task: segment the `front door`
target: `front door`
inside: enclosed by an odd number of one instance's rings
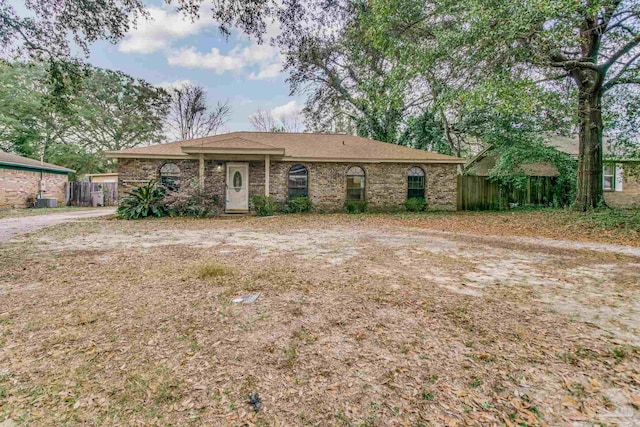
[[[227,163],[226,188],[226,211],[249,211],[248,176],[248,163]]]

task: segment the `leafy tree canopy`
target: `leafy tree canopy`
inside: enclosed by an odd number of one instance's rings
[[[91,68],[87,78],[81,81],[75,96],[67,96],[64,109],[58,108],[57,98],[45,67],[26,63],[2,63],[0,67],[0,148],[33,158],[66,166],[83,173],[104,171],[108,165],[103,155],[103,151],[130,148],[138,145],[159,142],[163,137],[162,129],[169,102],[168,94],[162,90],[118,72]]]

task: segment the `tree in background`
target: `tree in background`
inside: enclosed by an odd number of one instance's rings
[[[19,7],[14,7],[11,0],[0,0],[0,48],[5,59],[38,62],[46,66],[56,95],[72,91],[74,82],[82,78],[85,67],[80,58],[72,54],[73,47],[79,47],[86,58],[91,44],[99,40],[105,40],[114,44],[120,41],[130,29],[141,18],[148,18],[148,12],[143,0],[120,0],[98,1],[74,0],[36,0],[21,2]],[[167,4],[172,3],[189,18],[194,19],[205,13],[222,26],[221,31],[228,36],[230,27],[235,26],[259,38],[266,31],[265,18],[279,14],[277,4],[269,0],[250,0],[239,2],[235,0],[220,0],[205,3],[201,0],[165,0]],[[295,13],[297,1],[293,0],[287,9]]]
[[[171,99],[169,113],[166,119],[166,125],[169,132],[181,140],[186,140],[203,137],[216,134],[219,130],[229,119],[231,113],[231,109],[227,101],[218,101],[214,107],[210,107],[207,102],[207,92],[202,86],[194,85],[187,83],[180,86],[169,89]]]
[[[56,143],[66,138],[70,124],[66,117],[71,112],[68,108],[63,111],[57,107],[56,99],[52,92],[52,87],[48,79],[48,73],[44,67],[26,63],[0,63],[0,146],[3,150],[17,153],[24,156],[47,161],[50,151]]]
[[[169,95],[162,89],[157,88],[140,79],[135,79],[123,73],[109,70],[92,69],[88,77],[82,81],[80,92],[72,101],[73,115],[68,118],[71,125],[67,141],[88,149],[93,152],[114,151],[130,148],[141,145],[161,142],[164,137],[163,129],[164,119],[168,112],[170,101]]]
[[[259,110],[248,118],[250,123],[255,130],[261,132],[300,132],[303,128],[302,122],[298,113],[293,113],[275,118],[272,112],[264,110]]]
[[[436,118],[432,111],[426,110],[420,114],[409,118],[405,128],[399,138],[398,144],[413,148],[436,152],[449,155],[453,155],[453,151],[447,141],[445,135],[444,124]]]
[[[568,79],[578,89],[574,101],[577,112],[580,146],[577,177],[576,208],[583,210],[599,206],[603,201],[602,161],[603,157],[602,143],[604,126],[603,113],[608,107],[602,103],[607,92],[618,90],[625,85],[640,84],[640,4],[633,0],[542,0],[533,2],[524,0],[476,0],[461,2],[450,0],[440,0],[438,12],[441,16],[455,16],[456,20],[442,34],[443,39],[448,40],[451,51],[456,50],[473,62],[490,64],[495,69],[508,69],[513,76],[523,75],[545,81]]]
[[[45,67],[33,64],[17,63],[0,65],[0,148],[36,159],[54,163],[74,169],[80,173],[103,172],[108,165],[102,153],[107,150],[117,150],[160,141],[162,137],[162,125],[168,106],[168,95],[162,90],[118,72],[90,68],[87,77],[80,82],[75,96],[66,96],[64,109],[55,102],[57,98]]]
[[[292,93],[306,93],[308,97],[304,112],[310,127],[318,131],[335,130],[337,123],[348,123],[359,135],[393,143],[398,142],[399,130],[405,115],[424,102],[418,83],[397,58],[387,56],[383,50],[371,43],[367,36],[369,30],[367,16],[371,12],[366,3],[360,2],[340,1],[327,5],[321,4],[307,5],[303,17],[287,23],[288,27],[277,42],[286,55],[285,69],[290,72],[289,81]]]

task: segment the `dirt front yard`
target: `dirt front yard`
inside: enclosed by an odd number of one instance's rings
[[[449,219],[387,216],[301,215],[272,218],[129,221],[98,219],[59,225],[0,245],[0,422],[7,417],[28,425],[105,425],[326,426],[606,425],[633,426],[640,425],[640,248],[611,244],[616,240],[607,238],[596,244],[527,237],[478,235],[478,220],[450,224]],[[255,304],[236,304],[230,300],[244,292],[261,292]],[[251,392],[259,393],[263,405],[256,413],[246,401]]]

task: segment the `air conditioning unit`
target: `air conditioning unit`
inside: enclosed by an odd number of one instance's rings
[[[37,204],[35,205],[39,208],[54,208],[58,206],[58,202],[57,199],[49,198],[40,198],[36,199]]]

